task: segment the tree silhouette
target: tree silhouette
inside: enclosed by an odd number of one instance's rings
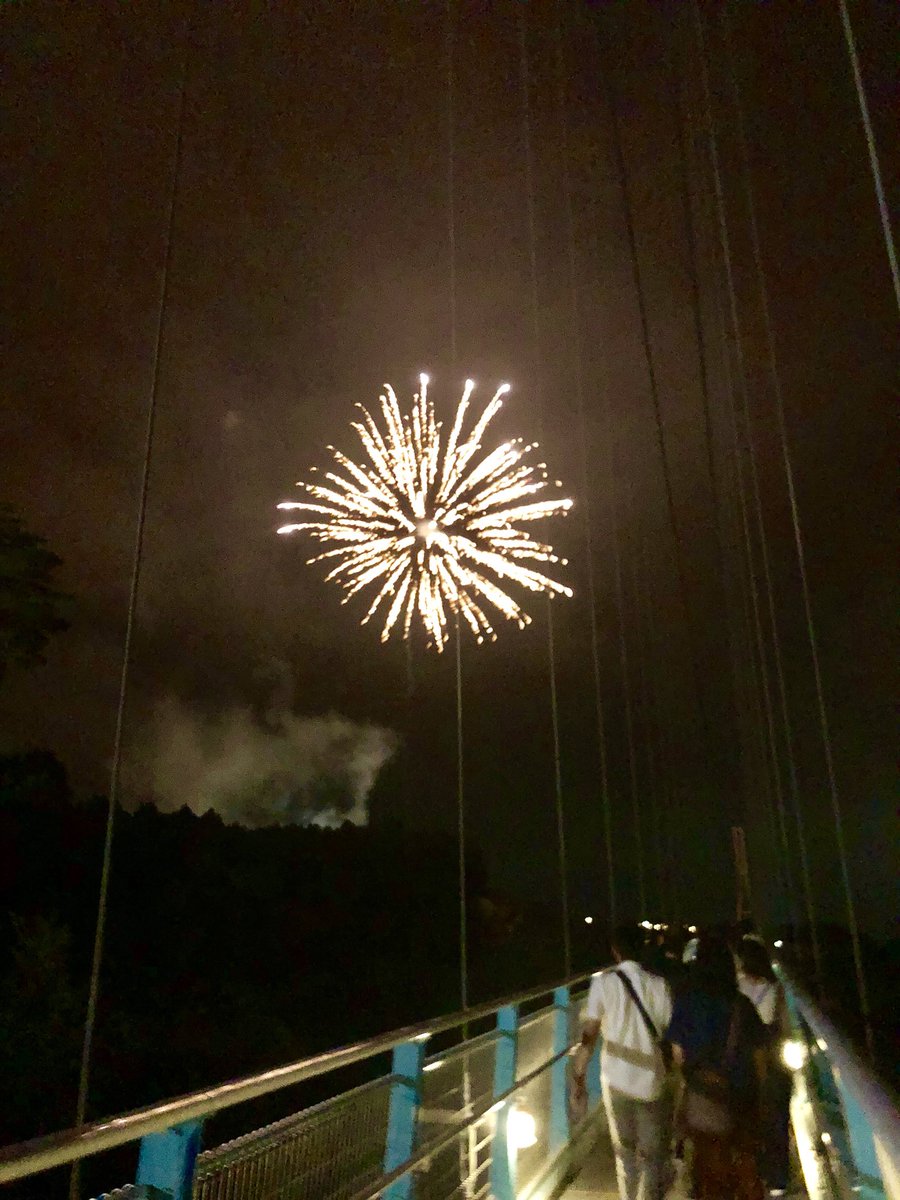
[[[63,606],[68,597],[54,586],[53,576],[62,561],[48,547],[44,539],[28,531],[20,518],[10,506],[0,503],[0,680],[11,665],[28,666],[43,661],[43,653],[50,636],[67,628],[69,624],[62,615]]]

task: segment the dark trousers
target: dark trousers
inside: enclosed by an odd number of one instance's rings
[[[792,1088],[792,1077],[782,1069],[770,1068],[764,1093],[763,1143],[760,1158],[760,1172],[769,1188],[787,1188],[789,1176],[789,1145],[790,1103]]]

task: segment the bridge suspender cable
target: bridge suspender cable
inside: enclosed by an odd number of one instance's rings
[[[606,443],[610,467],[611,514],[614,586],[619,630],[619,663],[622,670],[626,749],[628,761],[632,821],[634,828],[638,902],[643,917],[647,917],[647,874],[644,864],[641,799],[637,786],[637,764],[628,651],[625,635],[624,596],[622,578],[622,555],[616,493],[617,468],[613,448],[613,425],[608,396],[605,391]],[[581,353],[581,312],[578,304],[574,216],[572,212],[571,180],[569,170],[569,116],[565,93],[565,66],[561,4],[558,0],[556,29],[557,41],[557,83],[565,197],[566,235],[569,257],[569,300],[572,326],[576,339],[576,405],[581,428],[582,486],[586,505],[588,496],[587,433]],[[598,631],[596,627],[596,590],[592,555],[587,562],[595,678],[597,683],[598,724],[602,729],[602,705],[599,688],[600,673]],[[606,827],[607,869],[614,895],[612,864],[612,835]],[[605,821],[611,821],[608,781],[603,778]],[[589,528],[590,515],[586,510],[586,536],[589,548],[593,541]],[[611,900],[611,914],[617,908]],[[606,757],[605,744],[602,756]]]
[[[701,300],[697,244],[686,139],[686,120],[681,83],[678,77],[672,52],[666,50],[666,66],[676,138],[679,187],[684,224],[686,248],[686,262],[690,288],[692,320],[697,354],[707,471],[714,518],[716,561],[720,601],[725,604],[725,559],[721,489],[715,460],[710,393],[708,351],[705,336]],[[726,620],[727,639],[732,656],[738,652],[732,641],[732,623]],[[734,733],[738,726],[738,704],[736,692],[732,690]]]
[[[526,184],[526,210],[529,251],[529,281],[535,387],[538,403],[538,413],[542,439],[545,429],[542,369],[542,332],[538,293],[536,216],[530,97],[530,77],[527,38],[527,5],[520,5],[519,13],[521,132]],[[571,974],[571,942],[568,887],[568,871],[562,787],[553,608],[549,595],[547,599],[548,661],[549,686],[554,762],[554,791],[558,849],[565,971],[567,976]]]
[[[752,812],[758,788],[762,789],[766,797],[765,812],[769,827],[768,832],[773,850],[777,885],[782,894],[786,912],[794,910],[793,895],[788,884],[783,855],[778,855],[779,839],[767,749],[766,736],[752,618],[756,584],[747,511],[746,491],[736,416],[735,383],[730,357],[730,346],[724,308],[720,315],[720,336],[731,453],[734,466],[734,506],[732,515],[737,545],[744,551],[737,565],[736,587],[739,594],[743,638],[746,649],[746,670],[742,671],[742,661],[738,643],[738,633],[734,633],[733,673],[740,709],[748,718],[744,732],[749,756],[755,733],[757,742],[758,774],[756,779],[745,770],[746,806],[748,812]],[[738,624],[738,597],[729,613],[734,615],[733,628]]]
[[[839,0],[842,24],[862,121],[887,255],[897,307],[900,313],[900,274],[888,207],[882,181],[879,160],[857,53],[855,39],[846,0]]]
[[[648,380],[669,524],[674,552],[679,601],[683,619],[690,663],[690,677],[695,708],[700,724],[707,753],[712,754],[712,737],[700,682],[700,673],[687,598],[684,544],[676,512],[669,460],[660,401],[659,386],[651,341],[644,283],[637,246],[630,181],[624,151],[615,90],[611,77],[608,73],[604,75],[606,100],[609,112],[614,154],[631,268],[638,309],[641,338]]]
[[[646,884],[641,809],[637,777],[632,696],[632,683],[625,622],[625,595],[623,581],[622,558],[621,480],[624,472],[620,470],[616,446],[617,440],[607,393],[606,399],[608,460],[610,467],[610,508],[612,525],[613,568],[615,603],[618,622],[618,648],[623,687],[623,704],[630,792],[632,804],[633,827],[638,884],[638,894],[642,920],[647,918]]]
[[[161,356],[170,279],[174,221],[183,144],[188,49],[190,26],[188,22],[183,40],[176,122],[167,207],[164,224],[164,251],[157,308],[136,521],[110,775],[109,791],[88,998],[83,1035],[75,1113],[75,1127],[84,1125],[90,1084],[90,1072],[100,986],[100,975],[103,957],[116,811],[119,803],[124,725],[138,594],[141,575],[148,492],[160,374]],[[79,1200],[80,1160],[72,1164],[69,1187],[70,1200]]]
[[[834,759],[806,567],[804,542],[796,492],[792,459],[787,432],[781,375],[775,350],[768,287],[762,262],[761,247],[746,139],[743,107],[740,86],[734,66],[727,6],[722,15],[731,84],[736,114],[743,182],[749,216],[754,265],[763,319],[767,355],[777,420],[777,427],[787,487],[814,684],[816,693],[818,719],[831,804],[861,1012],[869,1055],[875,1054],[869,1002],[854,898],[849,873],[840,798],[834,764]]]
[[[617,901],[613,861],[610,793],[609,789],[605,715],[602,694],[599,649],[596,577],[594,557],[594,540],[588,462],[589,437],[585,409],[581,310],[579,300],[571,181],[569,167],[569,132],[568,109],[565,86],[566,72],[562,22],[562,0],[558,0],[556,26],[558,99],[562,144],[561,148],[567,232],[570,316],[575,348],[573,359],[576,405],[579,423],[580,467],[582,494],[583,532],[587,571],[592,672],[597,728],[599,787],[603,821],[608,901],[607,919],[611,931],[617,920]]]
[[[744,414],[747,408],[745,369],[739,331],[735,335],[739,367],[737,388],[732,374],[728,382],[728,415],[739,505],[739,524],[746,565],[746,612],[748,651],[751,676],[751,693],[757,704],[757,725],[760,742],[761,769],[769,799],[773,844],[780,839],[781,850],[780,875],[790,921],[795,933],[797,926],[795,892],[775,730],[764,635],[760,615],[759,591],[754,562],[753,541],[748,512],[747,492],[742,463],[743,447],[738,425],[735,389],[741,393]]]
[[[730,369],[726,345],[725,358],[729,422],[735,466],[740,518],[739,524],[746,562],[751,628],[747,639],[756,644],[756,654],[750,651],[751,675],[758,671],[762,700],[756,688],[757,703],[761,704],[758,718],[762,743],[763,770],[767,789],[774,788],[774,802],[777,818],[772,817],[774,836],[782,842],[782,883],[793,921],[796,926],[794,891],[782,786],[764,640],[759,610],[759,599],[742,463],[741,439],[738,428],[735,390],[741,395],[747,436],[752,443],[747,392],[747,374],[733,268],[731,245],[722,181],[718,140],[713,114],[707,47],[699,8],[695,3],[694,12],[700,58],[704,114],[712,170],[720,255],[737,366],[737,382]],[[757,486],[756,494],[758,525],[766,581],[771,589],[771,578],[768,566],[768,548],[761,513],[761,504]],[[814,943],[814,954],[819,955],[808,869],[803,875],[807,912]],[[805,862],[806,846],[798,795],[794,809],[801,846],[801,860]],[[787,727],[785,731],[789,764],[793,770],[792,741]],[[780,648],[773,615],[773,635],[778,653]],[[772,769],[770,773],[766,765],[766,744]],[[770,597],[770,613],[774,615],[774,603]]]
[[[455,0],[446,0],[446,127],[447,163],[446,189],[449,287],[449,327],[451,366],[455,371],[458,359],[455,200]],[[456,702],[458,878],[459,896],[459,977],[461,1010],[469,1007],[466,844],[464,758],[463,693],[460,622],[456,614],[454,634]]]
[[[653,623],[649,590],[643,577],[647,575],[646,547],[634,498],[633,488],[629,487],[629,514],[634,534],[634,551],[631,557],[631,584],[635,607],[637,687],[641,711],[652,824],[653,847],[656,867],[656,891],[657,911],[671,922],[675,919],[671,893],[671,871],[663,845],[661,804],[659,792],[659,764],[653,737],[659,730],[659,715],[649,668],[649,660],[655,641],[652,635]]]

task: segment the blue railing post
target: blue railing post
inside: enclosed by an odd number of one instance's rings
[[[425,1042],[419,1039],[395,1045],[393,1053],[392,1073],[396,1078],[391,1090],[386,1145],[384,1159],[384,1170],[387,1174],[399,1167],[410,1158],[415,1148],[417,1124],[422,1092],[422,1077],[425,1053]],[[411,1172],[390,1184],[384,1194],[384,1200],[409,1200],[413,1195],[413,1178]]]
[[[569,1140],[568,1086],[568,1057],[563,1057],[554,1063],[551,1069],[551,1094],[549,1144],[551,1153],[557,1153]],[[554,990],[553,1056],[567,1051],[571,1043],[570,1004],[570,989],[564,986]]]
[[[195,1161],[200,1149],[202,1132],[202,1121],[192,1119],[161,1133],[148,1134],[141,1140],[136,1178],[136,1184],[154,1188],[175,1200],[190,1200],[192,1191]]]
[[[509,1144],[508,1125],[512,1102],[505,1101],[496,1114],[496,1125],[492,1147],[491,1176],[491,1193],[495,1200],[515,1200],[515,1149]],[[516,1081],[519,1018],[517,1005],[507,1005],[497,1012],[497,1025],[498,1037],[495,1055],[493,1095],[497,1097],[513,1087]]]
[[[586,1083],[588,1095],[589,1109],[593,1110],[602,1100],[602,1088],[600,1070],[600,1056],[601,1040],[598,1036],[597,1044],[587,1066],[586,1077]]]

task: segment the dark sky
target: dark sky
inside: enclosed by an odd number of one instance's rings
[[[450,361],[444,5],[382,2],[252,4],[196,5],[188,40],[188,80],[126,748],[133,764],[153,757],[152,711],[165,701],[199,728],[237,710],[341,716],[394,731],[403,745],[373,793],[373,810],[430,826],[455,826],[454,662],[412,646],[413,696],[403,646],[382,647],[293,541],[275,538],[275,506],[332,442],[352,451],[352,403],[374,401],[385,378],[409,397],[419,370],[430,370],[439,404],[452,405],[466,376],[514,384],[501,429],[533,437],[544,413],[546,458],[578,505],[551,537],[570,557],[575,600],[554,605],[564,794],[575,910],[588,911],[605,893],[583,513],[591,508],[617,881],[624,912],[638,905],[611,519],[619,521],[638,786],[651,908],[666,898],[652,809],[660,808],[660,845],[672,844],[685,918],[723,914],[731,906],[728,825],[747,824],[760,907],[774,901],[763,800],[743,795],[728,639],[746,667],[746,642],[733,599],[740,561],[727,504],[724,590],[706,456],[669,68],[678,74],[686,113],[716,453],[723,493],[733,498],[711,190],[700,108],[699,65],[688,4],[562,5],[580,329],[570,307],[562,129],[556,83],[555,5],[502,2],[457,8],[455,174],[459,364]],[[5,683],[0,702],[4,746],[49,745],[67,762],[78,787],[104,789],[112,735],[188,5],[24,3],[3,6],[4,86],[2,492],[64,558],[74,627],[53,645],[46,666]],[[896,312],[837,7],[779,2],[733,6],[732,25],[823,669],[854,877],[866,926],[884,933],[895,913],[896,840],[890,695],[893,487],[888,409],[896,390]],[[545,605],[525,634],[502,626],[496,646],[464,649],[466,780],[470,826],[499,886],[527,894],[554,884],[555,840]],[[840,919],[835,846],[758,299],[755,290],[719,4],[706,11],[766,524],[820,915]],[[664,494],[605,93],[611,80],[617,97],[683,560],[682,595]],[[891,149],[893,4],[853,7],[878,143]],[[528,14],[541,345],[533,339],[517,21]],[[881,157],[889,194],[897,196],[897,158]],[[585,427],[575,403],[578,369],[584,381]]]

